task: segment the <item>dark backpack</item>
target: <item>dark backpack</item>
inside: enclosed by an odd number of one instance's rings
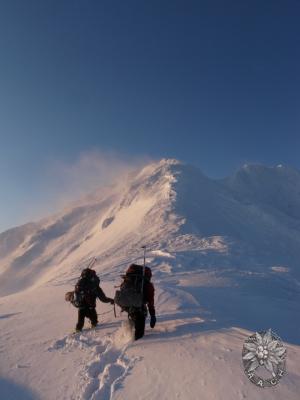
[[[100,282],[100,280],[95,271],[90,269],[86,269],[82,271],[81,277],[77,283],[75,287],[74,296],[71,302],[75,307],[80,308],[91,307],[95,307],[95,301],[97,296],[97,292]]]
[[[144,289],[145,283],[149,282],[152,275],[150,267],[145,267],[145,274],[144,271],[144,267],[136,264],[131,264],[126,273],[123,277],[123,281],[120,287],[116,292],[114,300],[116,304],[120,307],[125,310],[131,308],[142,308],[144,301]]]

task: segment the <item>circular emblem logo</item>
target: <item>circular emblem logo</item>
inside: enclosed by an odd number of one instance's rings
[[[257,386],[263,388],[276,386],[282,377],[286,372],[286,361],[287,351],[282,342],[279,336],[270,329],[266,331],[257,332],[246,339],[243,347],[242,356],[243,364],[245,373],[251,382]]]

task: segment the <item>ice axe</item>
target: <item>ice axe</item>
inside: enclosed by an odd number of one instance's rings
[[[88,265],[87,268],[90,268],[88,269],[92,268],[97,261],[97,259],[98,258],[94,257],[93,258]]]

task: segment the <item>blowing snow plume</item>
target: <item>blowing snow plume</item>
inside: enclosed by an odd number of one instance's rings
[[[9,225],[4,225],[0,233],[19,225],[25,224],[30,221],[35,221],[59,211],[63,208],[80,202],[83,198],[91,193],[101,193],[105,187],[116,185],[120,186],[124,184],[129,174],[134,170],[139,169],[149,161],[148,156],[131,156],[108,150],[102,150],[96,149],[80,153],[75,159],[68,161],[56,159],[48,161],[45,165],[41,165],[38,177],[32,178],[30,194],[26,185],[23,196],[17,197],[11,211],[13,218]]]
[[[75,161],[68,163],[64,161],[56,160],[49,166],[47,174],[47,187],[49,184],[48,192],[50,196],[55,199],[58,206],[64,206],[70,202],[74,202],[80,198],[106,186],[118,185],[122,183],[132,171],[140,168],[150,160],[146,157],[132,157],[112,151],[106,151],[97,149],[81,153]]]
[[[36,203],[30,205],[34,210],[27,210],[28,221],[35,221],[16,228],[12,228],[0,234],[0,250],[1,258],[0,273],[1,277],[0,282],[2,295],[31,286],[50,266],[57,265],[80,246],[79,242],[84,241],[86,237],[90,238],[93,235],[89,231],[101,217],[101,212],[109,206],[116,193],[121,191],[133,171],[140,169],[145,162],[145,157],[134,158],[109,151],[94,150],[82,153],[74,163],[68,163],[60,161],[51,162],[44,180],[36,196]],[[67,251],[60,252],[59,259],[54,260],[52,252],[57,245],[61,247],[61,238],[72,231],[77,232],[76,237],[70,235],[68,240],[70,245]],[[22,276],[18,284],[14,285],[10,273]],[[79,237],[87,231],[81,229],[86,225],[89,229],[84,237]]]

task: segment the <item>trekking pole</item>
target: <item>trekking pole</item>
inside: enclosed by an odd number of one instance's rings
[[[145,267],[145,263],[146,259],[145,261],[146,250],[146,246],[142,246],[142,247],[144,251],[144,269]]]
[[[115,302],[114,304],[114,314],[115,318],[117,318],[116,311]]]
[[[142,246],[143,251],[144,249],[144,255],[143,259],[144,257],[143,272],[143,281],[144,279],[145,274],[146,260],[146,245],[144,245],[145,246]]]
[[[145,272],[146,262],[146,245],[145,245],[143,246],[142,247],[143,251],[144,249],[144,263],[143,267],[142,282],[141,295],[142,293],[142,302],[143,300],[144,281]]]

